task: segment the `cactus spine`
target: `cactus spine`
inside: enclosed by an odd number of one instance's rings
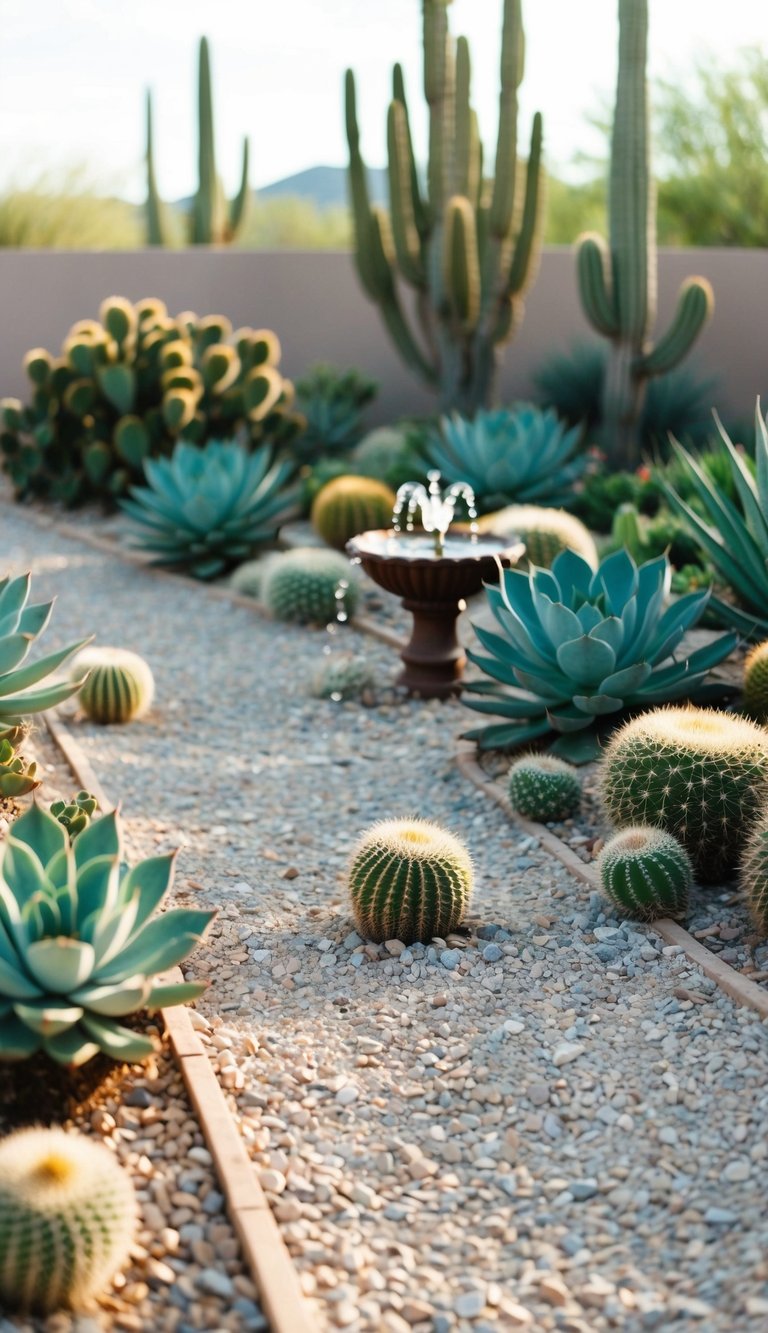
[[[198,186],[193,200],[189,221],[189,239],[192,244],[219,244],[231,242],[242,228],[250,201],[249,172],[249,140],[243,140],[241,178],[238,191],[231,203],[227,204],[216,168],[210,55],[207,37],[200,38],[198,62]],[[169,245],[167,220],[156,183],[154,159],[152,101],[148,91],[146,104],[147,240],[148,245]]]
[[[136,1222],[136,1201],[130,1178],[106,1147],[81,1136],[55,1128],[19,1130],[0,1141],[0,1303],[10,1309],[48,1313],[66,1306],[77,1309],[96,1294],[126,1260]]]
[[[580,294],[585,313],[595,329],[609,339],[610,349],[602,393],[602,424],[604,448],[614,466],[635,467],[640,461],[640,415],[649,377],[669,372],[687,355],[713,310],[713,295],[709,283],[701,277],[688,278],[681,286],[676,313],[666,333],[651,347],[650,334],[655,321],[657,293],[656,203],[651,175],[646,68],[648,20],[648,0],[619,0],[619,68],[612,138],[609,192],[610,246],[597,234],[586,234],[578,241],[577,262]]]
[[[78,696],[80,705],[88,718],[103,725],[129,722],[138,719],[148,711],[154,696],[154,680],[149,666],[137,653],[116,648],[96,647],[79,654],[73,665],[72,671],[88,669],[89,675]]]
[[[509,770],[509,797],[514,808],[526,818],[542,822],[565,819],[573,815],[579,807],[581,799],[581,784],[576,770],[571,764],[548,755],[531,754],[518,759]]]
[[[357,928],[362,936],[375,942],[397,939],[405,943],[428,942],[435,936],[443,938],[459,924],[470,899],[473,880],[473,867],[468,851],[461,841],[437,825],[424,820],[386,821],[376,824],[363,835],[353,853],[348,876],[349,889]]]
[[[768,719],[768,640],[756,645],[747,656],[744,666],[744,678],[743,701],[746,712],[758,722],[765,723]]]
[[[648,921],[666,916],[676,918],[686,914],[692,877],[691,860],[680,842],[670,834],[651,826],[633,825],[616,834],[606,843],[599,856],[597,865],[603,890],[614,903],[633,917]]]
[[[357,120],[354,72],[346,73],[346,123],[350,156],[349,181],[355,228],[357,269],[364,290],[377,305],[401,358],[431,387],[438,389],[441,409],[469,414],[492,403],[498,347],[512,337],[524,314],[524,296],[536,272],[542,217],[542,119],[534,117],[521,206],[517,186],[524,173],[517,157],[518,89],[523,76],[524,44],[521,0],[504,0],[499,117],[494,179],[486,189],[476,114],[470,102],[470,53],[464,37],[453,43],[448,26],[448,0],[423,0],[424,90],[429,112],[429,152],[426,185],[421,183],[415,162],[402,70],[395,65],[387,125],[390,214],[370,204]],[[399,297],[398,276],[415,290],[419,333],[415,333]]]

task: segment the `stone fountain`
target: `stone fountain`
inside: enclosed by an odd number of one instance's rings
[[[414,620],[411,636],[401,655],[404,665],[397,681],[411,693],[427,698],[445,698],[459,691],[466,658],[457,636],[457,620],[468,598],[479,592],[484,582],[496,582],[501,568],[515,564],[525,552],[522,542],[476,532],[475,497],[469,484],[458,481],[441,492],[439,471],[428,472],[428,490],[420,483],[405,483],[397,492],[392,529],[368,531],[353,538],[346,546],[351,558],[359,560],[366,573],[382,588],[399,596]],[[465,501],[470,519],[470,531],[449,533],[458,500]],[[416,529],[415,518],[420,515],[420,529]],[[405,512],[405,532],[400,526]]]

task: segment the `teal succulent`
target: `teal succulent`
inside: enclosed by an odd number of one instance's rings
[[[730,587],[740,605],[713,598],[712,607],[723,622],[753,639],[764,639],[768,633],[768,432],[757,400],[755,416],[755,473],[735,446],[715,413],[715,419],[727,453],[730,474],[737,497],[735,502],[728,498],[689,452],[675,441],[675,453],[688,478],[705,516],[700,516],[675,488],[662,478],[661,484],[670,508],[683,518],[692,534],[709,559],[719,579]]]
[[[352,369],[342,372],[323,364],[317,364],[296,384],[297,405],[307,424],[293,446],[294,455],[303,463],[312,463],[323,455],[344,453],[354,447],[363,434],[363,412],[376,396],[378,384],[366,375]]]
[[[478,411],[473,420],[455,414],[441,419],[442,438],[434,438],[427,447],[431,464],[439,470],[447,482],[466,481],[474,489],[478,512],[486,512],[513,503],[561,506],[569,500],[574,482],[586,469],[587,456],[577,453],[581,437],[580,427],[567,428],[552,411],[544,411],[528,403],[517,403],[512,408],[492,412]]]
[[[182,962],[202,938],[214,913],[176,908],[155,916],[171,886],[174,856],[154,857],[127,871],[123,865],[119,816],[113,812],[88,825],[72,843],[65,827],[51,814],[35,806],[13,823],[0,850],[0,1060],[20,1061],[42,1051],[62,1065],[80,1065],[100,1052],[124,1062],[143,1059],[155,1050],[151,1038],[116,1021],[144,1009],[154,1010],[192,1000],[204,991],[204,983],[157,984],[156,975]]]
[[[50,812],[66,830],[71,841],[88,826],[92,817],[98,807],[98,800],[90,793],[82,789],[75,794],[70,802],[62,800],[54,802],[50,805]]]
[[[0,738],[11,739],[25,716],[47,710],[63,702],[80,689],[85,679],[85,672],[77,681],[51,684],[37,690],[32,689],[58,669],[69,656],[89,640],[85,639],[23,666],[31,647],[49,623],[53,602],[28,605],[32,575],[26,574],[18,577],[0,580]]]
[[[211,579],[251,557],[260,546],[274,539],[280,525],[293,515],[295,495],[286,488],[293,466],[287,461],[273,463],[269,449],[260,449],[251,454],[236,441],[213,441],[202,450],[183,441],[177,444],[171,457],[145,462],[146,487],[132,487],[130,500],[122,501],[122,507],[145,531],[138,544],[153,555],[153,563],[184,570],[201,579]]]
[[[487,587],[487,596],[502,633],[475,626],[475,632],[487,656],[471,651],[469,656],[492,680],[470,682],[465,688],[479,697],[464,700],[474,710],[508,720],[468,733],[483,749],[515,747],[554,732],[561,734],[554,751],[569,758],[593,757],[598,731],[608,720],[615,724],[623,712],[682,698],[701,700],[724,692],[725,687],[703,683],[708,672],[727,657],[737,643],[736,634],[727,634],[677,660],[674,656],[687,631],[695,625],[709,600],[709,589],[690,594],[666,606],[671,570],[665,556],[639,566],[622,550],[602,561],[596,572],[573,551],[564,551],[554,561],[551,570],[503,571],[499,587]]]

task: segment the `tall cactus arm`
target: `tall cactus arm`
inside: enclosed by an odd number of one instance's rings
[[[474,209],[469,200],[461,196],[454,196],[447,204],[443,235],[443,284],[452,314],[467,331],[473,329],[477,323],[480,307],[480,271]]]
[[[192,236],[193,243],[208,244],[215,238],[216,224],[216,205],[218,185],[216,172],[210,58],[207,38],[201,37],[199,54],[198,111],[198,187],[194,202]]]
[[[428,207],[423,197],[413,147],[409,113],[402,67],[397,63],[393,66],[392,87],[392,98],[402,104],[404,115],[411,184],[411,194],[413,206],[414,220],[422,245],[428,240],[430,225]]]
[[[388,173],[390,197],[390,212],[396,257],[401,272],[406,280],[418,289],[425,289],[427,285],[426,274],[422,257],[422,247],[415,219],[407,120],[404,106],[399,100],[393,100],[389,106],[387,128],[388,160]]]
[[[542,170],[543,125],[541,114],[536,112],[533,122],[530,146],[526,171],[525,194],[520,228],[516,241],[505,294],[512,296],[523,296],[536,277],[544,218],[544,176]]]
[[[163,246],[168,243],[163,216],[163,205],[157,188],[154,159],[153,126],[153,112],[151,91],[147,90],[146,95],[146,169],[147,189],[146,212],[146,230],[147,244],[151,246]]]
[[[505,0],[503,19],[499,112],[494,181],[490,212],[490,230],[496,237],[505,238],[511,230],[514,214],[516,183],[517,132],[518,100],[517,91],[523,75],[524,55],[524,41],[520,0]]]
[[[356,94],[354,74],[351,69],[345,72],[345,108],[346,130],[350,156],[348,179],[355,234],[355,260],[359,276],[364,289],[374,302],[379,300],[379,289],[373,262],[373,244],[371,239],[372,213],[367,183],[367,172],[361,152],[356,109]]]
[[[424,72],[424,91],[429,110],[429,154],[427,183],[430,208],[433,218],[442,218],[444,208],[451,191],[450,155],[453,145],[454,126],[450,123],[455,76],[452,46],[448,23],[446,0],[423,0]]]
[[[635,373],[646,375],[665,374],[676,366],[688,353],[714,311],[714,295],[710,283],[702,277],[690,277],[681,285],[676,312],[667,332],[661,337],[652,350],[640,357],[635,364]]]
[[[436,370],[424,354],[415,339],[403,313],[393,275],[394,261],[389,223],[385,212],[377,207],[371,210],[368,236],[371,270],[374,286],[374,296],[390,334],[407,364],[419,373],[430,386],[437,382]]]
[[[654,322],[657,290],[654,188],[651,177],[646,68],[648,32],[648,6],[633,0],[620,0],[619,71],[612,139],[609,191],[610,245],[613,265],[614,297],[621,335],[641,347]]]
[[[470,95],[471,77],[470,51],[466,38],[458,37],[456,49],[455,171],[454,189],[456,194],[466,197],[472,204],[476,204],[480,183],[480,141],[477,117],[471,105]]]
[[[249,179],[249,140],[245,137],[243,144],[241,178],[238,191],[229,208],[229,220],[228,229],[230,238],[234,238],[244,225],[250,208],[251,198]]]
[[[577,276],[581,300],[587,317],[597,331],[610,338],[618,336],[619,326],[610,273],[610,259],[605,242],[597,233],[585,233],[577,242]]]

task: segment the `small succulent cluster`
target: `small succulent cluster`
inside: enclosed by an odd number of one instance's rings
[[[120,648],[91,646],[78,655],[73,664],[73,671],[89,672],[87,678],[79,693],[78,700],[83,711],[89,719],[103,725],[120,724],[139,719],[149,710],[154,697],[154,679],[148,664],[136,653]]]
[[[631,825],[611,837],[600,852],[597,865],[603,889],[612,902],[634,918],[650,921],[662,917],[680,918],[687,912],[693,873],[691,862],[686,850],[675,837],[661,829],[647,825]]]
[[[345,475],[328,482],[316,496],[311,508],[311,520],[315,529],[327,544],[342,552],[351,538],[365,531],[390,527],[396,499],[395,493],[382,482],[373,479],[350,475]]]
[[[296,495],[286,486],[294,468],[288,460],[273,462],[271,450],[265,447],[251,453],[235,440],[209,442],[204,449],[179,440],[171,457],[145,462],[145,486],[131,488],[131,499],[123,500],[121,505],[142,530],[136,544],[152,556],[152,563],[187,572],[201,581],[214,578],[253,556],[258,548],[273,540],[281,524],[294,514]]]
[[[428,942],[435,936],[444,938],[458,926],[468,906],[473,884],[473,867],[468,851],[460,840],[437,825],[421,819],[386,821],[376,824],[363,835],[353,852],[348,873],[348,883],[357,929],[364,938],[377,942],[398,939],[405,943]]]
[[[262,589],[262,599],[266,608],[276,619],[304,623],[325,624],[331,621],[347,618],[355,612],[358,595],[358,584],[347,559],[333,550],[307,547],[291,550],[271,558]]]
[[[357,698],[375,684],[375,677],[372,667],[362,655],[351,653],[330,654],[324,661],[313,682],[312,693],[315,697],[339,701]]]
[[[735,872],[745,841],[768,800],[768,732],[748,719],[710,709],[662,708],[634,718],[613,736],[606,750],[601,771],[601,793],[604,807],[615,827],[649,824],[664,829],[680,841],[690,857],[698,879],[716,883]]]
[[[525,818],[542,822],[567,819],[578,810],[581,800],[581,785],[577,771],[572,765],[553,756],[532,754],[521,757],[510,768],[508,776],[508,787],[511,804]]]
[[[761,723],[768,721],[768,639],[756,645],[748,654],[744,664],[743,702],[745,710],[749,716]]]
[[[549,569],[561,551],[569,549],[577,553],[594,569],[599,565],[599,557],[594,540],[586,527],[578,518],[564,510],[532,505],[512,505],[485,515],[477,523],[477,530],[500,536],[518,536],[525,545],[525,558],[528,564]]]
[[[96,1294],[126,1261],[136,1226],[137,1203],[130,1177],[106,1147],[83,1136],[57,1128],[45,1129],[32,1128],[17,1131],[0,1140],[0,1304],[8,1310],[46,1314],[64,1308],[79,1309]]]
[[[71,841],[88,827],[92,817],[98,807],[98,800],[90,793],[82,789],[75,794],[70,802],[62,800],[51,803],[49,809],[51,814],[65,829]]]
[[[297,405],[306,423],[302,432],[294,443],[293,453],[303,463],[313,463],[325,454],[344,454],[355,446],[363,434],[363,412],[375,397],[378,387],[375,381],[355,370],[339,371],[323,363],[313,367],[296,385]]]
[[[0,796],[9,800],[28,793],[40,785],[40,780],[37,776],[37,764],[33,761],[28,763],[18,754],[10,740],[4,738],[0,743]]]
[[[28,404],[11,398],[0,399],[0,449],[18,497],[42,496],[72,505],[90,497],[109,498],[124,495],[131,484],[141,481],[144,462],[170,453],[177,439],[199,444],[238,432],[249,450],[263,444],[277,446],[289,443],[301,428],[302,418],[292,410],[293,386],[279,373],[280,344],[272,331],[243,328],[233,332],[229,319],[215,315],[199,318],[188,311],[172,319],[161,301],[149,298],[134,304],[121,297],[109,297],[101,306],[99,320],[81,320],[70,331],[57,357],[38,347],[27,354],[24,365],[32,388]]]

